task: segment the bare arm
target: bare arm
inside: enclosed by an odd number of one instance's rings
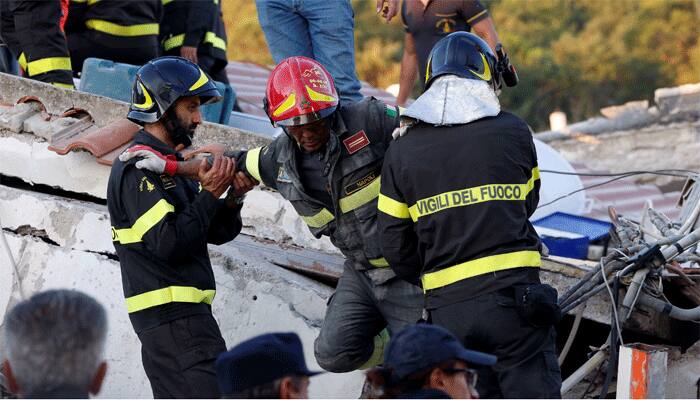
[[[493,21],[491,17],[487,17],[472,25],[472,29],[477,35],[485,40],[489,45],[494,52],[497,44],[499,43],[499,39]]]
[[[413,89],[418,72],[418,61],[413,37],[411,33],[405,32],[404,50],[401,64],[400,77],[400,86],[399,93],[397,97],[397,105],[404,106]]]

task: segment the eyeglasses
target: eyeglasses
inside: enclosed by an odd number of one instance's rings
[[[476,370],[468,368],[444,368],[443,371],[449,374],[465,373],[466,381],[470,387],[475,388],[477,383],[478,377],[478,373]]]

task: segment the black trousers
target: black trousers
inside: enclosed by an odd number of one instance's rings
[[[203,314],[178,319],[137,334],[142,344],[142,359],[144,368],[152,387],[154,398],[219,398],[220,394],[214,364],[217,356],[226,350],[225,343],[221,335],[218,325],[211,314]]]
[[[470,366],[479,372],[477,388],[481,398],[560,398],[561,374],[557,359],[555,345],[555,331],[553,327],[533,327],[516,312],[514,295],[505,291],[488,294],[472,299],[431,310],[430,315],[434,324],[445,327],[462,340],[466,348],[493,354],[498,357],[498,363],[492,367],[482,367]]]
[[[198,60],[198,64],[202,69],[205,72],[214,80],[226,84],[230,84],[226,72],[227,60],[218,59],[206,52],[198,51],[197,56]],[[180,56],[180,46],[163,53],[167,56]]]
[[[133,39],[125,43],[123,47],[108,46],[104,43],[98,43],[90,39],[88,31],[69,33],[66,37],[68,44],[74,76],[78,76],[82,69],[84,61],[88,58],[99,58],[109,60],[116,62],[140,66],[159,56],[159,49],[155,44],[151,46],[141,46],[137,47],[133,45]]]

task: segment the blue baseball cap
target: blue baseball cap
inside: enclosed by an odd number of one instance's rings
[[[219,355],[215,364],[218,382],[222,394],[229,394],[238,392],[264,384],[288,376],[311,376],[323,373],[319,371],[311,371],[307,368],[304,357],[302,344],[299,337],[296,333],[290,332],[286,333],[270,333],[254,337],[235,346],[228,351]]]
[[[463,361],[468,364],[472,364],[488,366],[493,365],[497,362],[497,357],[493,355],[471,350],[465,349],[455,336],[444,328],[435,325],[423,324],[415,324],[405,328],[392,337],[384,354],[384,367],[390,369],[393,378],[400,381],[414,373],[436,366],[446,361],[454,359]]]

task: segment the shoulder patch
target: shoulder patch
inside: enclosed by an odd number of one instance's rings
[[[287,183],[291,183],[291,180],[284,166],[280,166],[278,173],[277,180],[279,182]]]
[[[173,177],[170,176],[166,174],[159,175],[164,188],[165,189],[169,189],[173,188],[177,186],[176,182]]]
[[[385,104],[385,112],[388,117],[392,118],[396,118],[396,117],[398,113],[396,108],[387,104]]]
[[[363,148],[369,145],[370,141],[363,129],[347,138],[343,140],[343,144],[344,144],[349,154],[353,154]]]

